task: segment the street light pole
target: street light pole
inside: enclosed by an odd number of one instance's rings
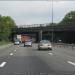
[[[42,39],[42,25],[40,23],[40,27],[39,25],[40,28],[39,35],[39,43]]]
[[[40,23],[40,30],[41,28],[40,33],[40,42],[42,39],[42,25]]]
[[[52,44],[53,42],[53,0],[52,1]]]
[[[42,30],[41,28],[40,33],[41,34],[40,37],[41,37],[40,40],[42,40]]]

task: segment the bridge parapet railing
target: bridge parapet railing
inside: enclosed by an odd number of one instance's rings
[[[46,27],[48,25],[46,24],[34,24],[32,25],[22,25],[17,27],[20,28],[29,28],[40,27]]]

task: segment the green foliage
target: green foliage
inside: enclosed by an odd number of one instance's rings
[[[70,25],[68,26],[73,25],[75,25],[75,11],[72,11],[67,14],[65,16],[61,22],[60,21],[59,25]]]
[[[10,37],[12,32],[12,28],[16,26],[16,25],[13,19],[9,16],[1,16],[0,14],[0,41],[5,40],[9,40],[9,36]]]
[[[0,46],[3,45],[11,44],[12,42],[4,40],[3,40],[1,41],[0,42]]]

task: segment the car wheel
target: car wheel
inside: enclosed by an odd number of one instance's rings
[[[31,46],[32,48],[32,43]]]
[[[48,49],[52,51],[52,48]]]
[[[29,46],[32,47],[32,46],[33,45]]]
[[[40,50],[40,48],[37,49]]]
[[[25,45],[24,46],[25,48]]]

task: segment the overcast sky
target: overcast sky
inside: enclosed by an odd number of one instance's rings
[[[52,7],[51,3],[52,5],[51,1],[0,1],[0,14],[3,16],[11,16],[15,21],[17,25],[21,25],[32,24],[39,24],[42,23],[40,24],[46,23],[50,23],[52,20],[51,21],[52,17]],[[53,8],[54,6],[53,11],[54,11],[53,14],[53,21],[57,23],[60,22],[65,15],[66,14],[71,11],[74,11],[75,9],[75,1],[54,1],[53,4]]]

